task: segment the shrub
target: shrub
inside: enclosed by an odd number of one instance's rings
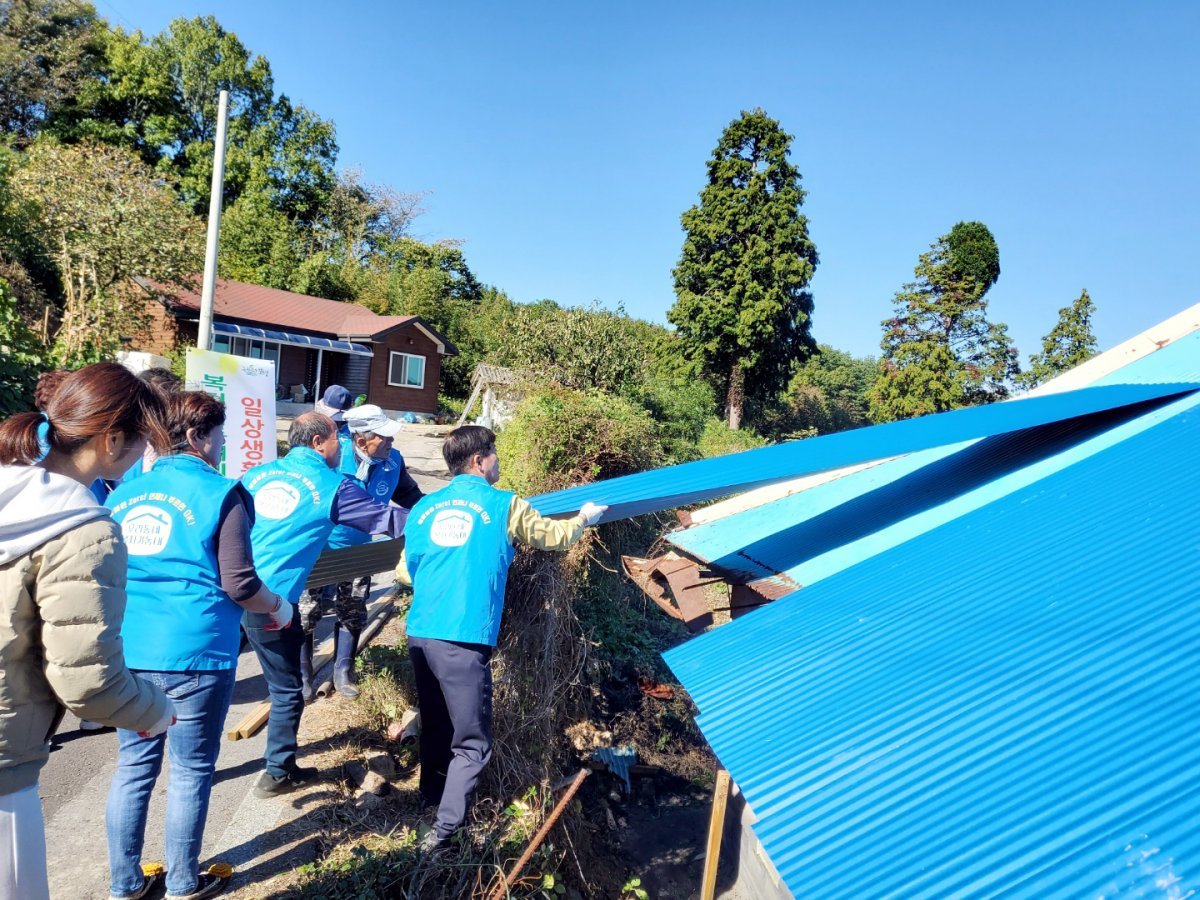
[[[705,458],[721,456],[757,448],[765,445],[767,441],[753,432],[744,429],[730,430],[722,420],[713,418],[708,421],[700,438],[699,449],[700,455]]]
[[[660,439],[663,447],[665,464],[675,464],[695,460],[699,455],[698,446],[709,419],[714,418],[717,412],[714,396],[709,384],[697,378],[686,378],[658,376],[650,379],[644,384],[637,399],[640,405],[649,411],[658,424]]]
[[[554,385],[534,388],[518,406],[513,419],[498,437],[502,484],[522,495],[536,494],[652,468],[660,464],[663,454],[655,423],[647,411],[615,396],[596,391],[581,391]]]

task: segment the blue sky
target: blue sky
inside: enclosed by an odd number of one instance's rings
[[[911,275],[919,254],[957,221],[976,219],[989,225],[1000,246],[1002,274],[989,296],[991,318],[1006,322],[1025,359],[1084,286],[1097,303],[1096,331],[1105,348],[1200,300],[1200,53],[1200,4],[1192,2],[968,3],[803,2],[393,3],[238,0],[95,0],[99,12],[114,23],[156,34],[174,17],[211,14],[272,64],[277,89],[337,123],[341,166],[359,166],[370,181],[431,193],[416,236],[460,239],[475,275],[523,302],[549,297],[565,305],[599,302],[660,323],[674,300],[671,275],[683,239],[678,216],[698,199],[708,159],[723,128],[743,110],[761,106],[795,137],[792,155],[809,193],[804,208],[821,260],[812,283],[815,338],[858,354],[875,353],[893,294]]]

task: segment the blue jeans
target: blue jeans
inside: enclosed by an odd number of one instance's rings
[[[300,673],[300,657],[304,638],[298,607],[289,628],[275,631],[264,630],[272,622],[269,614],[243,613],[243,627],[260,663],[270,696],[270,711],[268,721],[267,745],[264,757],[266,771],[276,779],[297,768],[298,730],[304,707]]]
[[[119,749],[118,764],[108,796],[106,818],[112,897],[124,897],[138,892],[144,880],[140,866],[149,802],[163,762],[164,749],[169,750],[171,764],[167,794],[165,849],[168,893],[187,894],[197,890],[199,874],[198,862],[213,779],[225,718],[231,702],[236,676],[235,669],[191,672],[135,672],[137,676],[160,688],[173,702],[177,721],[164,735],[146,739],[131,731],[118,730]]]

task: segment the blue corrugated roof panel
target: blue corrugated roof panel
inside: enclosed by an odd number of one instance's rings
[[[735,581],[775,580],[789,586],[805,586],[993,499],[997,491],[1016,489],[1026,479],[1042,477],[1047,468],[1071,464],[1074,457],[1063,452],[1068,446],[1135,414],[1138,410],[1097,415],[1071,424],[1052,426],[915,453],[763,505],[669,535],[667,540],[686,552],[708,562]],[[1105,382],[1141,384],[1200,380],[1200,335],[1199,331],[1106,377]],[[1027,467],[1025,474],[1000,482],[998,469]],[[1045,457],[1045,466],[1032,466],[1036,459]]]
[[[1116,384],[966,409],[828,435],[631,475],[529,498],[533,507],[546,516],[573,513],[589,500],[610,506],[602,521],[609,521],[713,499],[805,475],[982,437],[1006,433],[1198,390],[1198,383]]]
[[[960,494],[988,493],[899,543],[868,554],[808,587],[669,652],[666,659],[701,709],[699,724],[759,818],[755,831],[790,890],[798,897],[885,896],[1189,896],[1200,884],[1200,699],[1194,687],[1200,652],[1200,397],[1192,395],[1105,430],[1070,438],[1062,449]]]

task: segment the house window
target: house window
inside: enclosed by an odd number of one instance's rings
[[[390,352],[388,384],[392,386],[423,388],[424,382],[425,361],[424,357],[398,352]]]

